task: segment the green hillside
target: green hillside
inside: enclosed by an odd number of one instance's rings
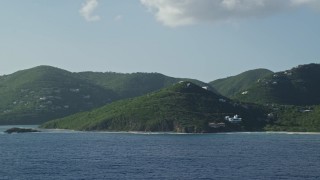
[[[250,70],[242,73],[238,75],[225,78],[216,80],[209,83],[210,85],[216,89],[219,93],[223,95],[231,98],[235,95],[247,89],[259,80],[273,73],[272,71],[265,69],[257,69],[253,70]]]
[[[212,92],[204,89],[190,82],[181,82],[174,85],[156,92],[151,93],[146,95],[130,99],[115,102],[100,108],[90,111],[80,113],[56,120],[45,123],[41,128],[56,128],[82,130],[97,130],[102,131],[106,130],[117,131],[165,131],[188,132],[210,132],[218,130],[210,128],[208,124],[211,122],[219,123],[224,122],[224,117],[228,115],[232,116],[239,113],[243,119],[242,123],[236,125],[226,122],[226,127],[221,131],[246,130],[258,130],[263,128],[265,124],[264,117],[264,111],[257,107],[252,105],[236,103]]]
[[[208,84],[197,80],[182,78],[175,78],[171,77],[158,73],[126,73],[104,72],[105,73],[99,72],[81,72],[79,73],[75,73],[76,76],[83,79],[105,88],[113,90],[121,99],[130,98],[140,96],[160,89],[166,87],[170,86],[178,82],[187,80],[192,82],[202,87],[206,86],[210,90],[215,92],[214,88],[213,88]]]
[[[83,130],[124,130],[157,131],[202,132],[220,131],[208,127],[208,123],[223,121],[224,116],[231,116],[239,113],[244,119],[243,123],[238,126],[227,125],[222,131],[242,130],[261,130],[266,122],[261,120],[265,111],[255,105],[250,105],[230,100],[216,93],[210,85],[197,80],[170,77],[157,73],[134,73],[130,74],[89,72],[73,73],[60,69],[48,66],[39,66],[31,69],[24,70],[8,75],[0,76],[0,124],[37,124],[46,122],[50,120],[67,116],[68,121],[55,121],[50,127],[69,128]],[[309,64],[299,66],[286,71],[270,74],[270,71],[263,69],[249,71],[236,76],[212,82],[222,94],[228,92],[232,94],[232,87],[239,92],[233,97],[241,102],[264,104],[269,113],[275,114],[267,128],[272,129],[293,129],[317,131],[318,106],[320,102],[320,64]],[[315,109],[307,114],[301,114],[300,109],[310,107]],[[280,111],[274,111],[274,106],[279,106]],[[186,89],[186,82],[191,84]],[[80,112],[84,113],[69,116]],[[103,106],[112,102],[111,105]],[[122,99],[128,99],[117,102]],[[127,98],[139,97],[132,99]]]
[[[251,87],[236,95],[236,98],[242,101],[249,102],[266,104],[267,103],[285,104],[294,105],[315,105],[320,104],[320,64],[310,64],[306,65],[301,65],[292,69],[283,72],[279,72],[265,78],[261,79],[257,82]]]
[[[57,118],[63,117],[71,114],[96,108],[117,100],[139,96],[167,87],[181,80],[182,79],[169,77],[158,73],[134,73],[130,74],[112,73],[87,72],[77,73],[72,73],[61,69],[48,66],[39,66],[34,68],[24,70],[8,75],[0,76],[0,124],[39,124]],[[208,84],[195,80],[192,81],[202,86],[208,86],[208,89],[213,90]]]
[[[318,106],[309,106],[305,107],[297,106],[279,106],[273,109],[275,109],[275,110],[272,114],[273,120],[267,125],[265,129],[269,131],[281,131],[302,132],[320,132],[320,105],[316,105]]]
[[[41,123],[56,118],[62,117],[67,115],[101,106],[119,98],[117,96],[113,91],[102,88],[96,85],[74,77],[72,73],[64,70],[48,66],[40,66],[30,69],[19,71],[10,75],[0,76],[0,124],[34,124]]]

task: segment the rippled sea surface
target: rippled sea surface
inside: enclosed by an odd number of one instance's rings
[[[3,131],[9,127],[0,126],[0,179],[238,179],[320,179],[320,134],[296,134],[274,133],[242,133],[220,134],[150,134],[128,133],[88,133],[68,131],[48,131],[40,133],[12,134],[4,134]]]

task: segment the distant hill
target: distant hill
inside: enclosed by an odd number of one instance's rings
[[[96,108],[117,100],[139,96],[152,92],[171,85],[183,79],[170,77],[157,73],[134,73],[130,74],[89,72],[73,73],[57,68],[49,66],[39,66],[34,68],[24,70],[8,75],[0,76],[0,124],[39,124],[57,118],[63,117],[71,114]],[[202,86],[207,86],[209,90],[214,90],[211,86],[200,81],[194,80],[190,80]]]
[[[10,75],[0,76],[0,124],[33,124],[42,123],[51,119],[66,116],[78,112],[87,110],[104,105],[118,99],[118,96],[113,91],[109,90],[75,77],[72,73],[64,70],[48,66],[39,66],[34,68],[25,70],[19,71]]]
[[[217,92],[212,86],[206,83],[197,80],[184,78],[175,78],[171,77],[158,73],[126,73],[104,72],[105,73],[99,72],[82,72],[78,73],[75,73],[76,76],[83,79],[105,88],[113,90],[121,99],[130,98],[140,96],[160,89],[166,87],[170,86],[178,82],[187,80],[192,82],[200,86],[205,87],[214,92]]]
[[[238,75],[225,78],[216,80],[209,83],[212,86],[221,94],[223,95],[231,98],[237,94],[244,91],[246,89],[247,89],[255,83],[260,79],[272,74],[273,72],[269,70],[265,69],[256,69],[254,70],[250,70],[242,73]]]
[[[153,110],[145,111],[147,115],[155,119],[154,123],[159,125],[160,120],[163,124],[163,119],[169,119],[167,124],[170,130],[192,132],[208,131],[206,124],[210,121],[219,121],[225,114],[240,113],[245,117],[243,128],[247,129],[261,127],[261,123],[250,119],[257,115],[260,108],[230,100],[218,94],[211,84],[217,88],[221,94],[225,94],[240,102],[249,103],[267,104],[269,108],[276,104],[302,106],[300,107],[320,105],[320,64],[309,64],[296,67],[290,70],[274,73],[265,69],[259,69],[245,72],[236,76],[214,81],[209,84],[193,79],[175,78],[156,73],[133,73],[129,74],[105,72],[88,72],[72,73],[58,68],[47,66],[41,66],[21,71],[8,75],[0,76],[0,124],[38,124],[51,120],[94,109],[116,101],[141,96],[140,99],[134,99],[118,102],[109,106],[122,110],[133,117],[144,119],[142,111],[146,105],[141,102],[146,101]],[[191,83],[195,90],[201,90],[201,94],[175,92],[172,88],[181,85],[180,81]],[[156,125],[146,125],[137,120],[137,126],[127,126],[121,129],[150,130],[168,130],[165,128],[160,128]],[[111,116],[109,111],[107,117],[112,118],[108,122],[117,120],[121,118],[118,111]],[[184,102],[174,100],[184,98],[193,97],[185,101],[195,104],[191,106],[185,106]],[[156,108],[165,109],[173,108],[169,111],[155,111],[161,114],[151,114]],[[191,122],[181,126],[179,116]],[[225,106],[218,106],[217,99],[226,100]],[[186,113],[178,112],[198,112],[202,117]],[[106,129],[120,129],[113,124]],[[157,99],[158,94],[168,94],[163,98]],[[249,108],[256,115],[252,115],[244,109]],[[286,117],[281,115],[292,111],[283,111],[277,116]],[[203,126],[195,125],[198,120],[203,123]],[[278,125],[285,121],[278,118]],[[135,105],[139,107],[137,111],[133,111]],[[131,106],[131,110],[122,108]],[[211,118],[206,118],[203,114],[207,114]],[[129,117],[124,116],[125,123]],[[177,121],[170,117],[176,117]],[[106,107],[106,112],[110,110]],[[86,129],[87,127],[77,129]]]
[[[270,76],[261,79],[257,82],[251,87],[236,95],[236,98],[242,101],[249,102],[266,104],[267,103],[285,104],[294,105],[315,105],[320,104],[320,64],[309,64],[305,65],[301,65],[290,70],[285,71],[276,73]]]
[[[187,81],[185,81],[149,94],[131,99],[124,100],[115,102],[100,108],[90,111],[80,113],[46,123],[41,127],[46,128],[59,128],[66,129],[85,130],[89,131],[94,130],[105,131],[103,130],[120,131],[164,131],[189,132],[210,132],[215,130],[209,127],[208,123],[219,123],[224,122],[224,116],[232,116],[238,113],[243,118],[243,122],[239,125],[233,125],[226,122],[225,131],[240,130],[254,130],[261,129],[265,125],[264,116],[264,111],[256,106],[237,103],[230,100]]]

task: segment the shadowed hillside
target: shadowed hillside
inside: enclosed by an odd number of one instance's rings
[[[96,108],[117,100],[139,96],[167,87],[181,80],[182,79],[169,77],[158,73],[132,73],[132,74],[88,72],[76,73],[72,73],[61,69],[48,66],[40,66],[21,71],[5,76],[0,76],[0,124],[39,124],[57,118],[63,117],[71,114]],[[207,86],[209,90],[214,90],[207,84],[193,79],[192,81],[202,86]]]
[[[206,87],[210,90],[215,92],[214,88],[213,88],[208,84],[197,80],[182,78],[175,78],[171,77],[158,73],[131,73],[126,74],[122,73],[107,72],[103,73],[99,72],[81,72],[79,73],[75,73],[78,77],[88,81],[94,83],[107,89],[113,90],[121,99],[130,98],[143,95],[160,89],[166,87],[170,86],[180,81],[188,80],[202,87]]]
[[[261,129],[265,123],[261,118],[265,116],[262,109],[246,104],[239,104],[198,86],[190,82],[181,82],[174,85],[156,92],[132,99],[124,100],[112,103],[101,108],[90,111],[77,114],[71,116],[46,123],[41,127],[48,128],[56,128],[82,130],[103,130],[126,131],[165,131],[188,132],[207,132],[214,131],[207,125],[211,122],[215,123],[224,122],[224,116],[228,115],[231,116],[238,114],[242,116],[244,120],[241,124],[237,125],[227,124],[224,131]]]
[[[257,82],[251,87],[241,93],[237,94],[237,99],[248,102],[261,103],[274,103],[279,104],[302,105],[313,105],[320,104],[320,64],[310,64],[306,65],[301,65],[290,70],[285,71],[276,73],[272,75],[262,79]]]
[[[1,99],[0,106],[0,124],[35,124],[44,122],[54,118],[62,117],[67,115],[101,106],[119,98],[117,96],[113,91],[105,89],[89,82],[74,77],[72,73],[64,70],[48,66],[40,66],[31,69],[19,71],[10,75],[2,76],[0,78],[0,95]]]
[[[225,78],[216,80],[209,83],[211,85],[221,94],[228,97],[232,98],[235,95],[247,89],[255,83],[260,79],[272,74],[273,72],[269,70],[265,69],[254,69],[256,70],[252,70],[244,72],[238,75]]]

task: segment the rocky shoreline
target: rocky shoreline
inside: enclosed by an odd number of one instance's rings
[[[8,134],[15,133],[28,133],[37,132],[41,132],[41,131],[34,129],[26,128],[22,128],[15,127],[8,129],[4,132]]]

